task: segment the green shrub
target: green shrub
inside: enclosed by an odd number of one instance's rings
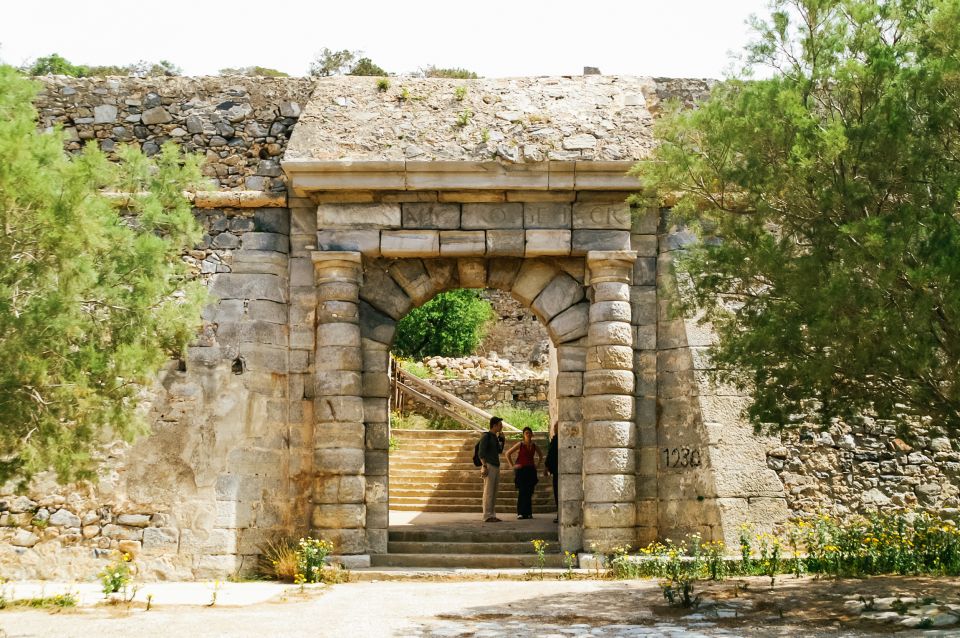
[[[378,91],[382,92],[386,92],[390,87],[390,83],[389,79],[383,77],[378,79],[376,84]]]
[[[410,311],[397,325],[394,353],[401,356],[419,359],[429,356],[459,357],[473,354],[480,343],[494,315],[491,305],[475,290],[460,289],[441,293],[421,306]]]

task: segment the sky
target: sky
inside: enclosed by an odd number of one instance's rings
[[[722,77],[730,65],[730,54],[739,52],[750,36],[745,21],[751,14],[766,15],[765,0],[492,0],[318,1],[261,0],[136,2],[113,0],[47,0],[40,3],[5,0],[0,19],[0,61],[18,66],[54,51],[77,64],[104,65],[168,59],[189,75],[210,75],[225,67],[266,66],[299,76],[306,73],[310,61],[321,48],[359,50],[391,73],[413,72],[428,65],[468,68],[485,77],[544,75],[579,75],[585,66],[596,66],[605,74],[677,77]]]

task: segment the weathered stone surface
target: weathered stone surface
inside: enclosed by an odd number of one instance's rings
[[[616,474],[629,476],[633,478],[636,472],[636,463],[637,455],[635,450],[631,448],[594,448],[585,446],[583,452],[584,471],[586,475],[598,474],[603,475]]]
[[[394,320],[398,320],[414,306],[409,297],[391,277],[383,270],[379,268],[367,268],[364,273],[364,281],[358,295],[371,306]]]
[[[288,236],[276,233],[258,232],[248,232],[243,235],[242,240],[242,245],[244,249],[251,250],[263,250],[284,253],[289,253],[289,240]]]
[[[523,257],[525,253],[525,238],[524,231],[520,230],[507,230],[493,229],[486,231],[485,235],[486,247],[486,253],[488,257]]]
[[[511,290],[513,296],[522,303],[530,305],[557,274],[557,269],[550,264],[539,260],[524,260]]]
[[[461,215],[461,228],[482,230],[489,229],[523,229],[523,205],[518,203],[486,204],[480,204],[463,204]]]
[[[440,255],[446,257],[484,256],[486,248],[486,239],[484,231],[452,231],[440,231]]]
[[[528,229],[571,229],[571,205],[563,203],[535,202],[528,202],[523,204],[524,227]]]
[[[116,105],[106,104],[96,106],[93,110],[94,114],[94,124],[112,123],[116,120],[118,111]]]
[[[590,421],[584,425],[584,445],[596,448],[633,448],[637,443],[637,429],[633,422],[627,421]]]
[[[316,449],[337,448],[346,448],[363,449],[365,442],[365,428],[363,422],[336,422],[319,425],[315,428],[315,436],[314,445]]]
[[[361,330],[364,339],[368,339],[385,344],[391,344],[395,330],[396,322],[385,314],[379,311],[369,304],[361,300],[359,307],[359,311]]]
[[[588,421],[622,421],[631,420],[634,415],[634,400],[632,396],[620,395],[596,395],[583,397],[582,406],[583,418]]]
[[[153,108],[148,109],[141,114],[141,121],[146,125],[150,125],[165,124],[172,121],[173,119],[169,112],[165,108],[158,106]]]
[[[602,394],[633,394],[634,386],[634,373],[629,370],[610,370],[601,369],[584,372],[584,393],[589,395]]]
[[[590,305],[589,316],[589,321],[593,323],[614,321],[617,322],[630,322],[631,318],[631,308],[629,303],[618,301],[604,301],[602,302],[596,302]]]
[[[629,231],[631,227],[631,216],[629,206],[625,203],[602,204],[577,202],[573,204],[572,217],[574,229],[612,229]],[[609,247],[605,250],[615,250],[616,248]]]
[[[317,233],[317,249],[322,250],[351,250],[360,252],[366,257],[380,257],[380,230],[343,230],[322,230]]]
[[[385,257],[394,257],[398,258],[409,257],[440,257],[440,238],[439,231],[410,231],[382,231],[381,236],[381,254]]]
[[[436,294],[437,288],[433,279],[422,261],[418,259],[404,259],[395,262],[389,266],[389,272],[396,282],[400,285],[410,298],[414,305],[418,306],[426,302]]]
[[[16,547],[24,547],[28,548],[36,545],[40,541],[40,537],[36,534],[25,529],[17,529],[14,534],[13,538],[10,540],[10,544]]]
[[[584,500],[590,503],[625,502],[635,501],[636,496],[636,479],[633,475],[623,474],[592,474],[584,477]],[[585,460],[589,468],[591,461]],[[592,451],[588,450],[584,454],[588,454]]]
[[[522,265],[524,263],[522,259],[500,258],[490,260],[487,286],[499,290],[507,291],[511,290]],[[488,231],[488,239],[491,233],[496,231]]]
[[[587,335],[587,320],[589,303],[583,302],[575,305],[560,313],[548,324],[547,329],[556,345],[575,341]]]
[[[286,283],[282,278],[274,275],[221,273],[215,276],[210,291],[213,297],[219,299],[259,299],[282,303],[286,303]]]
[[[549,256],[565,256],[571,254],[571,231],[558,229],[535,229],[526,231],[525,244],[525,253],[526,257]]]
[[[571,255],[586,255],[589,251],[630,250],[630,238],[629,231],[617,230],[609,230],[575,229],[572,233],[572,246]]]
[[[460,204],[444,204],[432,203],[402,203],[402,224],[404,228],[417,229],[456,229],[460,227]]]
[[[462,288],[483,288],[487,286],[487,264],[486,260],[479,258],[461,258],[457,260],[457,268],[459,283]]]
[[[314,506],[311,521],[312,526],[319,528],[352,529],[364,527],[366,515],[365,506],[361,504],[319,504]]]
[[[617,321],[609,321],[607,322],[601,322],[591,323],[588,330],[588,342],[592,345],[598,346],[603,345],[612,345],[631,346],[633,333],[630,324]]]
[[[364,448],[357,449],[353,448],[337,448],[317,449],[314,453],[314,461],[317,474],[348,475],[361,475],[364,471]]]
[[[345,229],[350,230],[380,228],[400,228],[402,218],[400,204],[372,203],[374,204],[320,204],[317,209],[317,226],[319,230],[330,229]]]
[[[581,301],[584,297],[584,290],[581,284],[565,273],[561,273],[551,280],[531,304],[531,309],[545,322],[549,322],[560,313]]]
[[[52,514],[51,513],[48,523],[55,526],[62,527],[81,527],[81,519],[73,513],[65,509],[59,509]]]
[[[635,504],[631,502],[604,502],[598,503],[585,501],[583,506],[584,524],[585,528],[626,528],[634,525],[636,514]]]
[[[358,396],[350,396],[344,395],[340,396],[330,395],[316,398],[314,404],[314,416],[316,423],[363,422],[363,398]]]

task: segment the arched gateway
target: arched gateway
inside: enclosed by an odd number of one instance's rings
[[[637,183],[626,173],[650,144],[643,82],[597,83],[579,79],[572,81],[524,81],[476,87],[484,93],[469,117],[509,120],[514,137],[494,144],[470,138],[462,125],[425,117],[423,109],[335,83],[315,92],[290,140],[283,165],[294,193],[316,204],[316,245],[307,246],[313,266],[316,310],[313,488],[309,506],[312,532],[335,541],[344,553],[381,553],[387,551],[389,412],[388,355],[396,320],[440,291],[455,288],[495,288],[509,292],[543,321],[557,350],[556,400],[561,444],[560,539],[563,550],[607,551],[616,546],[645,544],[666,533],[700,532],[709,537],[730,536],[730,505],[744,521],[747,499],[721,501],[712,464],[727,454],[745,459],[749,443],[734,453],[720,436],[711,447],[708,425],[690,401],[699,396],[683,321],[673,323],[657,293],[659,211],[631,209],[625,201]],[[450,109],[454,85],[418,84],[432,108]],[[658,367],[672,386],[660,409],[677,422],[675,431],[658,428]],[[765,482],[762,451],[736,470]],[[349,129],[347,137],[330,137],[330,125]],[[387,127],[371,113],[388,116],[400,124]],[[559,136],[548,145],[534,143],[546,136]],[[658,323],[673,334],[658,336]]]
[[[650,129],[659,101],[672,96],[691,103],[705,82],[588,76],[584,77],[459,80],[397,78],[386,92],[371,78],[207,78],[49,79],[39,107],[42,126],[66,125],[68,151],[79,151],[80,141],[128,134],[119,122],[140,122],[133,131],[145,150],[171,137],[207,154],[206,173],[222,190],[195,193],[194,206],[206,236],[189,257],[214,297],[203,313],[204,327],[181,364],[164,371],[151,402],[152,433],[108,460],[99,486],[54,487],[38,481],[24,497],[0,495],[0,537],[0,564],[14,577],[91,577],[114,549],[135,553],[143,576],[165,578],[214,578],[254,570],[263,547],[273,539],[314,534],[331,540],[358,565],[387,550],[389,419],[388,353],[397,319],[442,289],[490,287],[508,292],[540,317],[556,348],[555,404],[561,443],[560,542],[567,551],[602,550],[694,533],[735,546],[741,522],[768,529],[787,515],[783,485],[766,460],[776,440],[756,436],[741,416],[743,398],[735,391],[707,383],[709,330],[669,312],[670,258],[685,238],[663,226],[659,210],[630,210],[625,201],[638,184],[625,173],[652,148]],[[50,512],[43,529],[31,525],[40,510]]]

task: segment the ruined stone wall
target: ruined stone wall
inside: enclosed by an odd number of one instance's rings
[[[788,505],[793,516],[813,516],[825,513],[838,516],[904,509],[918,509],[955,520],[960,513],[960,458],[950,438],[922,427],[909,441],[899,437],[894,423],[867,419],[855,427],[838,423],[825,432],[812,426],[780,436],[781,444],[767,452],[767,465],[779,475],[784,484]]]
[[[546,379],[529,378],[519,379],[500,378],[488,380],[466,379],[430,379],[431,384],[479,408],[490,409],[502,404],[506,404],[525,409],[546,411],[548,407],[548,383]],[[411,398],[404,403],[404,411],[428,409],[428,406],[421,406],[415,399]]]
[[[483,291],[483,296],[492,304],[496,319],[490,326],[478,350],[482,353],[496,352],[499,357],[508,359],[514,366],[543,368],[548,364],[549,338],[544,328],[535,315],[503,291]]]
[[[157,153],[164,142],[172,140],[188,152],[201,153],[205,159],[203,174],[210,179],[212,189],[284,191],[285,187],[280,162],[293,127],[297,121],[315,82],[312,78],[182,77],[132,78],[75,78],[60,76],[40,77],[41,89],[35,103],[40,114],[40,127],[62,126],[68,137],[66,149],[77,153],[87,143],[92,142],[111,155],[119,144],[137,144],[148,156]]]

